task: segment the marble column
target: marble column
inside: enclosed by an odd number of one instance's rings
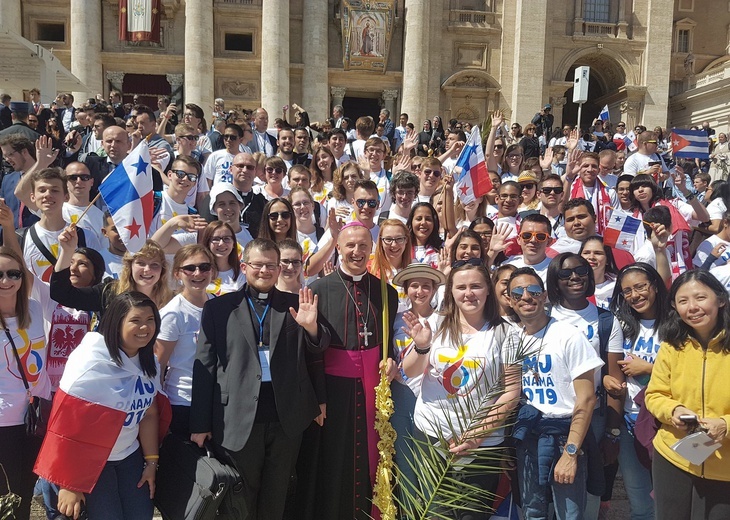
[[[535,113],[539,111],[548,99],[543,97],[544,83],[545,56],[548,12],[547,3],[541,0],[516,0],[516,19],[520,21],[519,28],[515,35],[514,48],[515,61],[512,78],[512,109],[511,122],[517,122],[524,126],[530,122]]]
[[[328,83],[328,3],[321,0],[304,0],[303,15],[303,59],[304,65],[302,82],[303,88],[303,94],[301,104],[308,112],[311,121],[321,121],[328,116],[328,95],[327,91]]]
[[[403,77],[403,88],[401,100],[401,111],[407,113],[418,129],[423,120],[429,117],[427,110],[428,90],[429,50],[429,44],[433,36],[428,30],[431,10],[430,2],[426,2],[422,0],[405,0],[405,31]]]
[[[185,44],[184,97],[186,103],[193,103],[201,107],[206,115],[211,114],[213,109],[214,96],[214,61],[213,0],[186,0],[185,13]],[[179,110],[180,118],[183,110]]]
[[[264,0],[262,4],[261,55],[261,106],[268,111],[271,125],[273,125],[273,119],[281,113],[283,105],[289,105],[290,78],[289,25],[289,0]],[[312,36],[305,33],[305,39]]]
[[[3,0],[0,10],[0,24],[4,29],[9,30],[19,35],[23,36],[23,31],[21,13],[21,0]]]
[[[672,35],[673,11],[661,8],[659,0],[650,0],[647,10],[648,16],[646,34],[646,49],[642,60],[643,68],[641,76],[645,78],[646,93],[644,99],[643,113],[639,122],[647,127],[666,126],[669,97],[669,80],[672,60],[671,53],[665,51],[672,46]]]
[[[399,115],[396,111],[397,109],[397,105],[396,101],[398,96],[398,90],[391,89],[387,89],[382,91],[383,108],[387,109],[390,113],[390,119],[395,122],[398,122]]]
[[[182,92],[183,82],[184,78],[182,74],[167,74],[166,78],[171,87],[171,96],[170,94],[171,101],[177,104],[179,108],[177,109],[182,110]]]
[[[346,87],[341,87],[334,86],[330,87],[331,101],[331,105],[330,109],[337,105],[343,105],[344,99],[346,92]],[[330,114],[325,114],[325,117],[330,117]]]
[[[71,71],[88,89],[73,92],[76,106],[80,106],[86,99],[103,93],[103,79],[101,54],[102,44],[102,0],[70,0],[70,26]]]

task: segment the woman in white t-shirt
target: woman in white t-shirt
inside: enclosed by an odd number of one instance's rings
[[[192,373],[200,322],[204,304],[213,297],[206,291],[217,271],[215,258],[210,250],[198,243],[182,247],[175,255],[172,268],[172,274],[177,283],[182,285],[182,290],[164,307],[160,310],[161,324],[155,347],[155,353],[161,367],[168,367],[163,384],[172,406],[171,432],[189,438],[190,406],[192,395]]]
[[[89,332],[70,356],[56,396],[50,422],[56,426],[47,432],[35,469],[38,475],[60,486],[57,509],[62,514],[77,518],[84,502],[89,517],[117,520],[152,520],[154,507],[152,501],[159,458],[158,449],[160,428],[166,431],[167,425],[160,425],[159,366],[154,355],[154,344],[161,324],[156,304],[141,292],[127,292],[114,297],[109,303],[100,325],[100,333]]]
[[[15,510],[16,518],[29,518],[31,501],[36,478],[33,474],[33,466],[41,444],[41,439],[26,434],[24,418],[29,403],[28,392],[35,398],[51,399],[51,385],[47,370],[47,356],[41,306],[37,301],[30,299],[31,277],[21,256],[9,247],[0,247],[0,325],[5,330],[0,337],[3,353],[0,359],[0,463],[7,474],[9,489],[21,497],[21,503]],[[0,204],[3,212],[8,212],[7,206]],[[3,479],[0,487],[5,490],[5,483]],[[29,384],[27,391],[24,380]],[[9,221],[12,227],[12,213]]]
[[[618,271],[611,248],[605,245],[601,236],[596,235],[583,242],[579,251],[580,256],[586,259],[593,270],[595,285],[594,300],[595,298],[595,305],[599,308],[608,310],[612,297],[616,278]]]
[[[215,260],[216,275],[211,282],[207,289],[207,293],[217,296],[239,290],[245,284],[245,275],[241,268],[242,246],[238,243],[234,230],[228,223],[218,220],[210,223],[202,232],[201,243],[209,249]]]
[[[410,312],[403,316],[406,334],[413,338],[414,346],[404,359],[403,366],[407,377],[424,375],[414,414],[415,426],[423,436],[432,439],[444,439],[448,444],[444,449],[446,458],[461,457],[481,446],[499,447],[504,441],[503,422],[515,406],[520,390],[520,366],[515,353],[504,347],[518,343],[505,340],[512,329],[499,318],[499,308],[487,269],[478,258],[454,263],[447,280],[442,321],[434,334],[429,324],[424,325]],[[471,470],[468,459],[460,459],[457,464],[463,466],[459,471],[464,482],[486,491],[495,492],[499,479],[499,472],[486,473],[481,469],[477,472]],[[475,420],[475,408],[485,412],[485,405],[490,407],[483,420]],[[474,514],[474,519],[489,518],[488,513]],[[494,392],[501,387],[504,391]]]
[[[669,299],[666,287],[659,273],[647,263],[637,262],[622,269],[617,278],[611,308],[622,324],[624,339],[623,349],[609,348],[608,365],[608,374],[604,379],[604,384],[609,396],[608,403],[616,412],[624,417],[624,422],[620,425],[618,458],[630,503],[633,518],[654,518],[654,504],[651,496],[652,486],[650,470],[641,464],[638,457],[632,429],[640,408],[633,400],[648,383],[660,345],[658,332],[661,324],[669,315]]]
[[[368,263],[368,272],[379,278],[385,276],[386,280],[394,286],[398,292],[399,307],[397,312],[404,313],[408,306],[408,300],[405,288],[394,283],[394,277],[411,263],[411,243],[409,231],[405,224],[396,219],[386,219],[380,225],[378,240],[372,258]]]

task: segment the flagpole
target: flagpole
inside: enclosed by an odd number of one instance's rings
[[[77,225],[99,198],[101,196],[101,192],[98,192],[97,194],[82,213],[77,220],[76,223],[72,223],[69,228],[75,228]]]

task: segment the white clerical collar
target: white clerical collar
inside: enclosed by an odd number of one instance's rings
[[[350,273],[345,269],[343,265],[340,265],[340,269],[343,273],[349,277],[351,277],[354,282],[358,282],[362,280],[367,273],[367,270],[366,272],[359,275],[354,275]]]

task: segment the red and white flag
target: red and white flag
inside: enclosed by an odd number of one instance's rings
[[[99,189],[112,217],[114,223],[124,244],[131,253],[137,253],[145,243],[152,223],[154,210],[154,202],[151,160],[147,141],[143,140],[100,184]]]
[[[634,241],[642,223],[641,219],[633,216],[623,211],[617,210],[612,213],[608,224],[604,232],[604,245],[624,250],[633,253]]]
[[[132,41],[137,42],[141,41],[160,42],[160,28],[161,6],[160,0],[119,0],[119,39],[122,41]]]

